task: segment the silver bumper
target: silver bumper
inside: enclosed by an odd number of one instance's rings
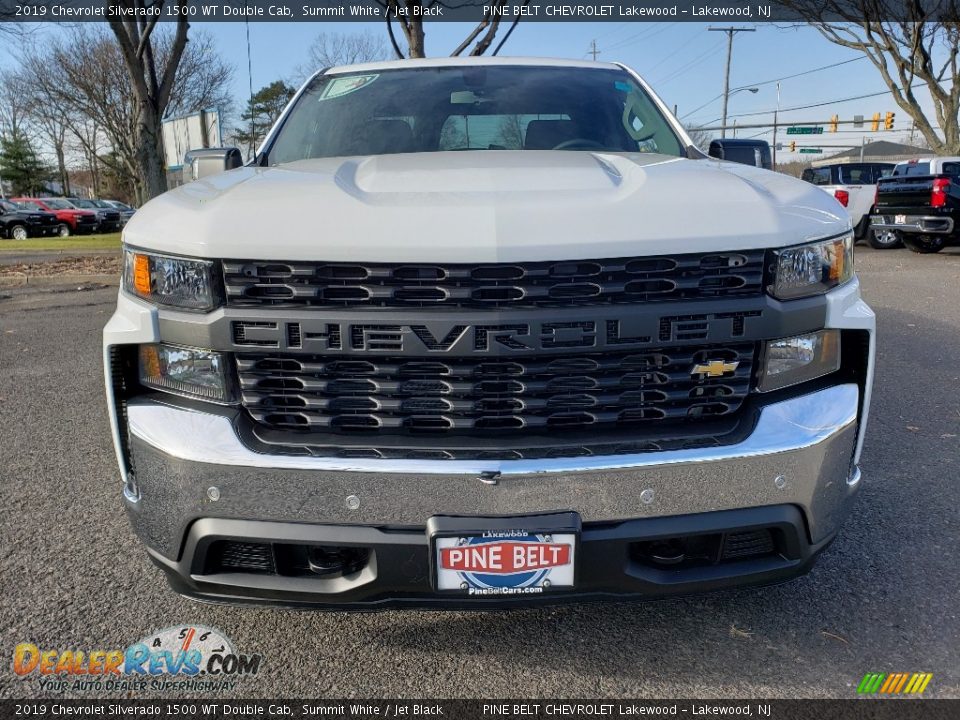
[[[717,510],[790,504],[803,510],[813,544],[834,533],[848,510],[861,476],[852,461],[857,440],[859,388],[845,383],[764,407],[753,432],[744,441],[728,446],[627,455],[508,461],[382,460],[340,459],[258,454],[242,444],[229,418],[150,402],[134,401],[127,408],[136,491],[126,495],[138,534],[156,551],[175,560],[188,526],[196,519],[210,517],[332,524],[423,527],[432,515],[514,515],[576,510],[585,523],[690,514]]]
[[[911,233],[934,234],[951,234],[954,229],[954,221],[951,217],[939,216],[907,216],[904,223],[898,223],[891,221],[891,216],[873,216],[871,220],[872,229],[889,230]]]

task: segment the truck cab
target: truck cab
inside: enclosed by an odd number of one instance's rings
[[[707,153],[714,158],[766,169],[772,169],[772,163],[770,147],[766,141],[749,139],[729,139],[725,138],[712,140]]]

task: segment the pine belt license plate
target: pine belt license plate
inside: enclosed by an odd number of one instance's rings
[[[575,588],[577,552],[580,527],[579,517],[573,512],[552,515],[506,518],[432,518],[428,524],[435,590],[467,597],[497,597],[546,594]]]

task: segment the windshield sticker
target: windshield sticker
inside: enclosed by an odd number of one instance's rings
[[[319,99],[320,101],[340,97],[349,94],[369,85],[379,77],[379,74],[353,76],[338,78],[334,78],[326,87]]]
[[[629,84],[625,82],[621,81],[615,81],[614,84],[615,89],[624,92],[630,92],[631,88]]]

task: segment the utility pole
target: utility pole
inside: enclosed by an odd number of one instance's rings
[[[591,41],[591,48],[588,52],[589,55],[591,53],[593,61],[597,61],[597,56],[602,52],[598,50],[596,45],[596,41],[595,39]]]
[[[728,40],[725,75],[723,97],[722,120],[721,138],[726,138],[726,133],[727,117],[729,94],[729,85],[733,37],[738,32],[754,32],[756,28],[738,27],[717,28],[711,27],[707,31],[714,31],[725,32],[728,36]]]
[[[777,97],[776,104],[776,108],[774,112],[773,129],[773,137],[772,160],[773,170],[776,171],[777,167],[777,143],[778,121],[778,117],[780,102],[780,82],[776,82],[776,89]]]

